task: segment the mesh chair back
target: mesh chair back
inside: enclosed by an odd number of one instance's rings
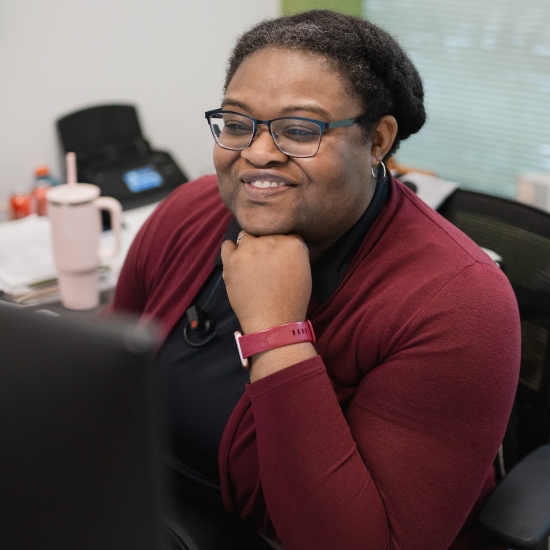
[[[517,298],[520,311],[522,339],[522,360],[516,404],[519,421],[518,432],[519,444],[517,459],[521,458],[539,446],[549,442],[550,434],[550,214],[517,202],[476,192],[458,189],[437,210],[479,245],[494,251],[504,259],[503,268],[511,283]]]

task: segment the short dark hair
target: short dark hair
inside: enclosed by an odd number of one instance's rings
[[[367,113],[358,121],[369,134],[375,122],[385,115],[393,115],[398,122],[398,132],[393,145],[385,158],[389,158],[398,148],[400,141],[419,131],[426,119],[423,101],[423,88],[421,79],[415,67],[397,41],[388,33],[374,24],[360,18],[327,10],[312,10],[294,15],[263,21],[244,33],[238,40],[229,60],[224,88],[225,92],[236,71],[247,56],[271,46],[310,51],[324,56],[348,79],[351,95],[360,97]]]

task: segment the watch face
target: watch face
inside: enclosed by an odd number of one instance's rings
[[[242,338],[242,333],[238,331],[237,330],[234,334],[235,339],[237,346],[238,351],[242,366],[247,371],[249,367],[249,363],[248,358],[243,358],[243,354],[242,353],[239,339]]]

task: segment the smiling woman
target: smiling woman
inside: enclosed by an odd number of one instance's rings
[[[366,209],[372,197],[376,183],[370,172],[391,148],[397,129],[395,119],[388,115],[382,118],[372,136],[366,135],[358,124],[329,128],[323,133],[319,132],[317,141],[306,157],[283,152],[284,137],[272,129],[274,125],[295,120],[291,127],[295,128],[300,119],[280,119],[291,114],[297,117],[324,116],[327,123],[360,117],[364,108],[360,99],[347,92],[340,73],[324,57],[312,52],[269,47],[247,56],[229,81],[222,108],[240,108],[244,115],[275,119],[271,132],[260,129],[237,151],[215,147],[214,158],[221,197],[243,229],[254,235],[297,234],[308,244],[312,259],[316,259],[357,222]],[[265,181],[278,183],[277,187],[264,191]],[[263,86],[254,86],[258,80]]]
[[[113,308],[159,319],[167,336],[159,355],[165,367],[172,432],[171,468],[180,500],[208,503],[208,510],[226,510],[287,550],[467,549],[492,547],[470,529],[476,507],[494,487],[493,461],[502,440],[517,384],[520,342],[517,307],[512,290],[498,267],[471,241],[387,173],[383,160],[424,123],[422,83],[413,65],[393,38],[369,22],[323,9],[261,23],[240,37],[230,60],[222,106],[205,113],[214,139],[214,160],[217,174],[183,185],[157,208],[131,247],[116,290]]]

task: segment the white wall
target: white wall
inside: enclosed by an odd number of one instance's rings
[[[279,14],[280,0],[1,0],[0,5],[0,201],[5,200],[16,185],[30,185],[35,166],[48,163],[56,177],[62,174],[58,144],[54,124],[56,119],[70,112],[100,103],[129,102],[137,106],[143,131],[154,147],[168,150],[191,178],[213,171],[212,157],[213,141],[204,118],[204,111],[219,106],[227,57],[236,37],[255,22]]]

